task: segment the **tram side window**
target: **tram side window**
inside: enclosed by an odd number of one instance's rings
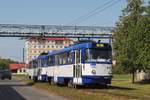
[[[37,63],[38,65],[37,61],[33,61],[33,68],[36,68],[38,66]]]
[[[58,55],[54,55],[54,64],[56,65],[60,64],[58,63],[59,59],[58,61]]]
[[[49,56],[48,59],[48,65],[53,65],[54,63],[54,56]]]
[[[74,52],[69,52],[68,55],[68,63],[71,64],[73,63]]]
[[[32,68],[33,65],[32,62],[29,62],[29,69]]]
[[[36,62],[32,61],[32,68],[35,68],[35,63]]]
[[[46,59],[42,59],[41,62],[41,67],[46,67]]]
[[[76,51],[76,59],[77,61],[75,62],[80,63],[80,51]]]
[[[63,64],[67,64],[67,57],[68,57],[67,53],[64,53],[62,54]]]
[[[47,67],[47,59],[44,59],[44,66]]]
[[[89,50],[87,48],[85,51],[84,57],[85,61],[87,61],[89,57]]]
[[[37,64],[37,66],[41,67],[41,61],[42,60],[38,59]]]
[[[45,60],[41,59],[41,65],[40,63],[41,67],[44,67],[44,61]]]
[[[60,54],[58,56],[58,64],[61,65],[63,64],[63,56],[64,55]]]

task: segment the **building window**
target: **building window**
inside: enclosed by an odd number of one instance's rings
[[[36,53],[36,51],[33,52]]]
[[[26,71],[24,68],[23,72],[25,73]]]
[[[43,48],[45,48],[45,45],[43,45]]]
[[[47,48],[51,47],[49,46],[48,44]]]
[[[36,48],[36,46],[33,47]]]
[[[63,43],[63,41],[62,41],[58,40],[60,41],[55,41],[55,44],[58,45],[62,45]]]
[[[39,45],[39,48],[41,48],[41,45]]]
[[[51,43],[51,41],[46,41],[49,43]]]

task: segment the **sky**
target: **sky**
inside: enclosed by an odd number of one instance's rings
[[[102,5],[111,0],[0,0],[0,24],[25,24],[44,25],[67,25],[75,19],[83,15],[84,15],[97,7]],[[120,2],[116,3],[116,4],[100,13],[97,14],[93,16],[78,25],[95,26],[112,26],[114,27],[116,22],[118,21],[119,17],[122,13],[120,12],[125,8],[126,2],[126,0],[120,0]],[[22,54],[23,48],[25,45],[24,40],[19,40],[19,38],[0,38],[0,56],[7,58],[10,58],[18,61],[22,61]],[[116,1],[118,0],[113,0]]]

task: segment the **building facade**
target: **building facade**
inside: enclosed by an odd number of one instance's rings
[[[22,63],[13,63],[9,64],[9,69],[10,69],[12,73],[17,74],[27,74],[26,69],[27,65]]]
[[[34,38],[29,38],[31,39],[27,39],[25,45],[25,63],[28,64],[29,62],[30,61],[35,58],[39,56],[39,54],[44,53],[50,52],[54,50],[58,50],[70,45],[73,44],[73,40],[72,40],[68,38],[46,38],[42,39]]]

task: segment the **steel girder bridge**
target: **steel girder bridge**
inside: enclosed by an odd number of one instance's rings
[[[0,24],[0,37],[19,37],[23,38],[38,37],[54,37],[71,38],[103,38],[110,38],[114,29],[114,27],[108,27],[92,26],[70,26],[54,25],[31,25],[15,24]]]

